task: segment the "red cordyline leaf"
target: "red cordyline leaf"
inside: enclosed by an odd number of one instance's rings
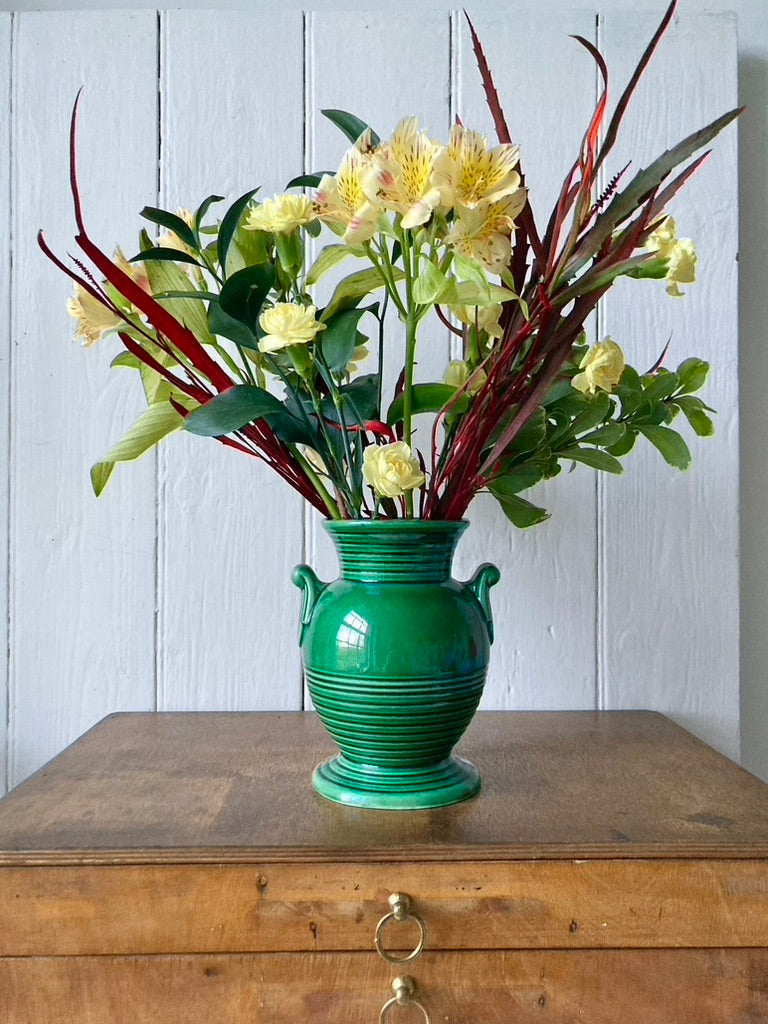
[[[595,172],[599,169],[613,146],[617,137],[620,124],[627,107],[636,87],[667,28],[676,10],[677,0],[671,1],[657,29],[643,54],[618,102],[613,115],[607,127],[603,143],[595,161]]]
[[[478,35],[465,9],[464,15],[469,27],[475,55],[488,104],[494,123],[499,141],[503,144],[512,142],[512,140],[500,102],[493,78]],[[526,238],[518,238],[517,243],[529,242],[537,259],[542,260],[542,247],[530,205],[527,201],[518,218]],[[522,170],[518,168],[521,178],[521,186],[524,186],[525,179]]]
[[[212,359],[191,331],[178,321],[92,242],[86,231],[83,218],[80,194],[77,178],[77,157],[76,146],[78,109],[81,92],[78,92],[72,114],[70,134],[70,178],[76,222],[78,228],[77,243],[108,281],[137,309],[145,315],[158,332],[166,336],[177,349],[202,373],[209,379],[218,392],[233,386],[234,382],[216,361]]]
[[[73,108],[70,132],[70,184],[78,233],[75,241],[109,283],[141,313],[157,331],[158,339],[145,332],[148,341],[163,346],[165,338],[189,361],[190,367],[180,363],[189,374],[197,373],[206,378],[219,393],[235,386],[235,382],[208,353],[192,332],[181,323],[107,256],[90,238],[85,228],[77,172],[77,117],[82,89],[78,93]],[[329,514],[324,503],[284,443],[274,434],[265,421],[260,421],[238,432],[252,447],[233,437],[222,436],[217,439],[223,444],[264,460],[323,514]],[[201,404],[205,404],[214,394],[197,380],[188,381],[179,377],[153,357],[139,342],[124,332],[118,334],[125,348],[179,390]],[[38,244],[46,256],[61,270],[94,298],[124,321],[125,315],[93,281],[88,271],[77,261],[83,272],[83,277],[71,270],[49,249],[41,230],[38,234]],[[184,417],[189,413],[181,404],[172,400],[173,405]],[[132,327],[142,330],[141,326],[128,321]]]

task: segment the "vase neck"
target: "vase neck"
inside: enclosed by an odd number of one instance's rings
[[[457,541],[467,524],[463,522],[426,522],[419,520],[375,521],[350,520],[325,522],[325,526],[337,550],[342,577],[350,580],[370,582],[440,582],[450,578],[452,559]]]

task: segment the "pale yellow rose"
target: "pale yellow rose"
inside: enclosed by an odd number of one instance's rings
[[[260,352],[272,353],[293,345],[303,345],[312,341],[317,333],[325,329],[325,325],[316,320],[316,306],[307,307],[292,303],[278,303],[260,314],[259,322],[265,333],[258,345]]]
[[[248,230],[262,230],[277,234],[288,234],[313,221],[316,216],[313,200],[308,196],[288,194],[280,194],[249,211],[243,227]]]
[[[596,344],[590,348],[580,363],[579,368],[582,372],[575,375],[571,382],[573,387],[580,392],[594,394],[597,389],[611,391],[621,378],[625,364],[623,352],[619,346],[607,336],[602,342]]]
[[[679,288],[679,284],[693,284],[696,279],[695,271],[697,256],[693,241],[687,238],[677,239],[676,234],[676,225],[674,219],[668,216],[646,240],[646,248],[657,253],[667,261],[666,290],[672,297],[681,297],[685,293]]]
[[[426,479],[417,459],[406,442],[399,441],[379,446],[371,445],[364,450],[363,469],[363,478],[380,496],[393,498],[402,496],[405,492],[422,486]]]
[[[122,319],[105,306],[79,285],[75,282],[73,290],[73,295],[67,302],[67,312],[79,322],[74,336],[80,339],[83,347],[90,347],[102,339],[105,335],[118,329],[122,323]]]

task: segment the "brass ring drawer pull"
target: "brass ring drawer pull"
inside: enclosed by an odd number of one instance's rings
[[[393,893],[389,898],[390,912],[380,919],[377,925],[375,935],[375,946],[378,953],[388,962],[395,965],[405,964],[417,958],[423,950],[426,942],[426,927],[421,917],[411,909],[411,899],[406,893]],[[398,957],[385,950],[382,943],[384,931],[390,921],[405,922],[410,920],[414,921],[419,928],[419,940],[414,949],[404,957]]]
[[[421,1010],[426,1024],[431,1024],[431,1016],[425,1007],[412,997],[415,987],[413,979],[408,976],[393,978],[392,989],[395,993],[394,997],[387,1001],[382,1008],[379,1017],[379,1024],[385,1024],[389,1011],[396,1006],[405,1006],[410,1004]]]

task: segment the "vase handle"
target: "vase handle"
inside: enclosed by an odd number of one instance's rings
[[[312,568],[305,564],[300,564],[293,569],[291,578],[293,583],[303,591],[303,600],[300,618],[299,635],[299,644],[303,643],[304,635],[313,615],[318,599],[328,585],[320,580]]]
[[[484,563],[476,571],[471,579],[464,584],[472,591],[482,609],[490,643],[493,644],[494,636],[493,618],[489,594],[490,588],[500,581],[500,571],[496,566],[490,563]]]

